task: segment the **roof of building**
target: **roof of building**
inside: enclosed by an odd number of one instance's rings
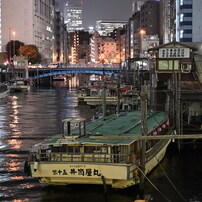
[[[191,46],[185,43],[181,43],[176,41],[172,41],[174,42],[171,42],[158,46],[148,49],[148,51],[153,51],[157,50],[161,48],[164,48],[171,45],[175,46],[179,45],[177,46],[183,46],[191,49],[195,51],[196,51],[199,49],[193,46]]]

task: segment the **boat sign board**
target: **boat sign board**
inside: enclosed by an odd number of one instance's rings
[[[127,172],[129,168],[126,166],[101,165],[91,164],[76,164],[58,163],[52,164],[40,163],[38,167],[39,168],[32,172],[32,176],[35,177],[59,177],[63,178],[64,177],[85,178],[100,178],[103,174],[106,178],[121,179],[127,179],[128,175]],[[32,171],[34,169],[34,165],[32,164],[31,163],[31,167]]]
[[[184,48],[176,47],[174,48],[163,48],[159,49],[159,58],[166,58],[164,59],[169,58],[189,58],[190,56],[190,48]]]

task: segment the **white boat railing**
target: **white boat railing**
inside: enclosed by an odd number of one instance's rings
[[[135,160],[135,155],[119,154],[76,154],[58,153],[49,153],[51,154],[46,153],[42,153],[38,154],[34,153],[30,155],[31,160],[30,158],[31,161],[46,162],[90,162],[109,163],[121,163],[125,164],[134,162],[136,159]]]

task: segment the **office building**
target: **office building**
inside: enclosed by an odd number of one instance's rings
[[[39,51],[42,56],[47,62],[52,60],[52,56],[53,52],[52,48],[53,46],[53,29],[54,7],[54,0],[26,0],[28,1],[22,0],[0,0],[0,24],[1,22],[0,31],[0,51],[5,53],[7,43],[11,40],[17,40],[22,42],[26,45],[36,45]]]
[[[72,32],[81,30],[83,29],[82,12],[82,3],[79,5],[75,5],[68,2],[67,1],[64,5],[64,23],[66,24],[67,30],[68,32]]]
[[[202,40],[202,23],[201,19],[202,1],[200,0],[180,0],[176,1],[176,40],[180,42],[201,42]]]

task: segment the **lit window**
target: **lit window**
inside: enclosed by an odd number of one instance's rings
[[[184,30],[181,30],[180,33],[180,38],[184,38],[183,37]]]
[[[180,22],[184,22],[183,21],[184,14],[180,14]]]

